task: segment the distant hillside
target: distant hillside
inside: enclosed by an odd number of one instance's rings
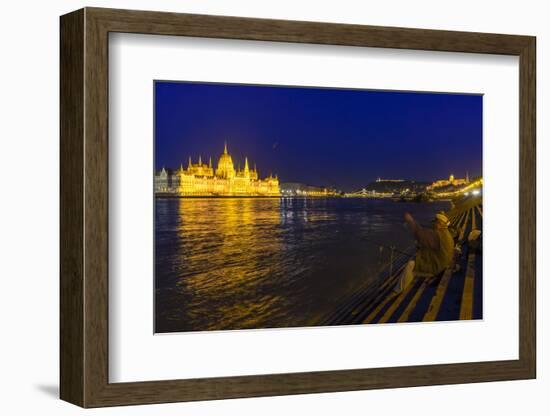
[[[424,192],[427,186],[430,185],[430,182],[421,182],[409,180],[397,181],[388,180],[388,181],[381,180],[379,181],[374,181],[368,184],[365,188],[368,191],[373,191],[381,193],[387,193],[402,192],[408,189],[410,193],[411,192]]]

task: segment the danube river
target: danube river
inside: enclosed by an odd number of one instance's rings
[[[168,332],[311,326],[333,311],[337,305],[354,291],[368,283],[390,259],[390,249],[380,247],[393,245],[401,251],[415,243],[403,223],[403,213],[408,210],[421,223],[428,225],[435,212],[449,209],[449,203],[402,203],[389,200],[331,198],[323,199],[234,198],[172,199],[157,198],[155,202],[155,312],[156,332]]]

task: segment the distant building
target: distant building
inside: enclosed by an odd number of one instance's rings
[[[456,187],[464,186],[470,183],[469,176],[466,172],[466,177],[462,179],[456,178],[451,174],[448,179],[439,180],[434,182],[426,188],[429,191],[434,191],[440,188],[451,187],[449,186]]]
[[[173,169],[167,169],[163,167],[162,170],[155,175],[155,193],[164,193],[173,192],[178,187],[179,179],[174,173]]]
[[[379,178],[374,181],[369,183],[364,189],[367,192],[373,195],[379,195],[411,193],[421,193],[426,191],[426,187],[431,183],[405,179],[383,179]]]
[[[164,168],[155,174],[155,193],[171,193],[181,196],[279,196],[280,194],[278,178],[271,175],[264,179],[260,179],[256,168],[250,169],[247,157],[243,170],[235,169],[231,155],[227,152],[227,145],[225,145],[224,150],[218,161],[217,169],[213,169],[211,157],[208,164],[202,162],[200,155],[197,163],[193,163],[190,156],[186,170],[181,164],[179,169],[175,171],[168,170]]]

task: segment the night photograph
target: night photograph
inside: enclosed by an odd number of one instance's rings
[[[482,173],[483,95],[189,82],[154,81],[154,103],[155,305],[155,333],[464,320],[483,319],[482,264],[483,178]]]

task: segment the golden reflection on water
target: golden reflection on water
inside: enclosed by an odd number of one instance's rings
[[[385,244],[395,244],[399,247],[406,247],[412,243],[409,233],[404,232],[401,222],[404,208],[420,216],[425,209],[418,205],[407,205],[384,202],[342,199],[215,198],[157,199],[155,214],[155,331],[162,332],[310,326],[315,325],[345,297],[365,283],[379,267],[382,253],[377,246],[363,240],[365,236]],[[433,203],[429,208],[436,210],[442,209]]]
[[[183,262],[195,272],[178,280],[177,286],[185,286],[185,290],[195,294],[190,304],[185,306],[192,320],[198,320],[200,314],[207,313],[214,317],[206,329],[230,327],[237,321],[242,328],[252,328],[258,325],[259,320],[263,313],[282,301],[279,295],[271,293],[260,293],[264,282],[270,275],[269,260],[281,253],[281,242],[279,225],[281,221],[280,210],[280,200],[276,198],[257,199],[243,198],[222,198],[218,199],[179,199],[180,225],[177,230],[184,247],[181,254]],[[228,294],[232,294],[237,302],[228,301]],[[258,296],[244,296],[252,292]]]

